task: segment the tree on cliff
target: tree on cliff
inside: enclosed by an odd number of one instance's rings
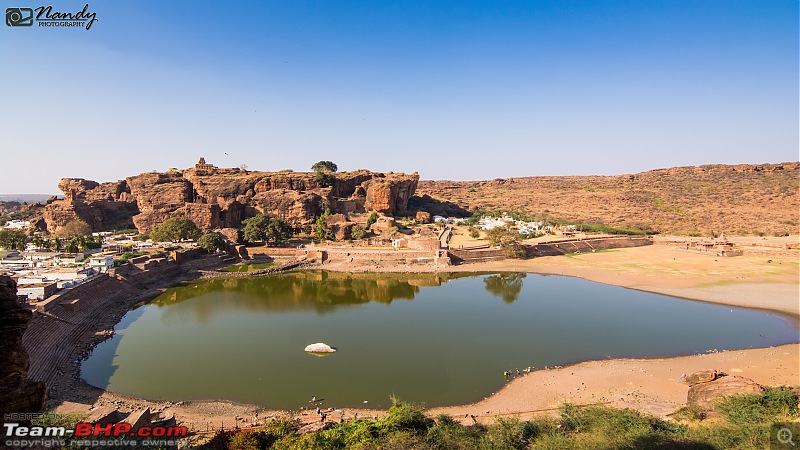
[[[26,237],[24,233],[20,231],[8,229],[0,229],[0,247],[10,250],[13,249],[24,250],[25,246],[25,241]]]
[[[153,229],[150,234],[150,238],[156,242],[165,242],[196,239],[200,236],[200,232],[194,222],[189,219],[176,217],[168,219]]]
[[[251,218],[244,220],[243,237],[245,241],[250,243],[262,241],[269,245],[270,243],[277,244],[285,243],[291,235],[291,228],[289,224],[282,219],[263,214],[259,214]]]
[[[338,166],[333,161],[319,161],[310,167],[316,172],[314,176],[315,180],[323,187],[328,187],[333,185],[336,179],[334,173],[338,170]]]
[[[311,169],[316,172],[337,172],[338,168],[337,164],[331,161],[319,161],[312,165]]]
[[[223,237],[218,233],[213,232],[202,235],[197,242],[198,246],[209,251],[214,251],[225,247],[225,243]]]

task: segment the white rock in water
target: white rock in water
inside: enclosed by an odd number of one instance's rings
[[[325,343],[315,343],[305,347],[305,352],[316,353],[332,353],[338,351]]]

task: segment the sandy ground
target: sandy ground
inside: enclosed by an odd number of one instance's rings
[[[792,344],[772,348],[722,352],[692,356],[662,359],[621,359],[586,362],[558,369],[540,370],[518,377],[506,385],[500,392],[478,403],[462,406],[431,409],[432,414],[446,413],[460,419],[473,414],[481,422],[491,421],[498,416],[512,416],[524,419],[538,413],[554,411],[565,402],[583,405],[600,403],[615,407],[630,408],[665,417],[685,405],[689,387],[678,381],[682,374],[688,374],[707,369],[717,369],[727,374],[750,378],[762,385],[776,386],[800,384],[800,345]]]
[[[497,393],[476,404],[432,409],[433,413],[444,412],[471,423],[465,416],[474,415],[478,421],[489,421],[500,415],[516,415],[524,418],[531,414],[552,412],[565,401],[581,404],[604,403],[615,406],[632,408],[664,417],[685,404],[688,387],[677,381],[681,374],[707,369],[717,369],[730,374],[748,377],[763,385],[800,385],[800,343],[771,348],[733,351],[664,359],[627,359],[592,361],[557,369],[538,370],[513,380]],[[800,262],[797,255],[721,257],[691,253],[666,244],[585,254],[537,258],[523,261],[511,260],[442,268],[428,267],[361,268],[324,266],[332,270],[392,271],[517,271],[577,276],[593,281],[698,300],[779,312],[797,326],[800,314]],[[197,431],[214,430],[223,425],[228,428],[235,423],[242,427],[285,413],[266,410],[257,406],[218,401],[194,402],[150,402],[103,391],[93,405],[72,403],[63,404],[56,409],[61,412],[87,412],[91,407],[111,405],[127,412],[147,406],[154,410],[174,413],[178,421]],[[346,409],[329,412],[328,419],[382,416],[384,411]],[[298,412],[298,417],[305,422],[319,421],[315,412]]]

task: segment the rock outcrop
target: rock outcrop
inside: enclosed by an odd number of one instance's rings
[[[719,415],[716,407],[719,400],[723,397],[734,395],[753,394],[759,394],[763,393],[763,388],[752,380],[736,376],[727,376],[716,370],[709,370],[690,375],[684,381],[691,386],[687,394],[687,404],[701,413],[705,417],[713,417]]]
[[[54,232],[70,221],[81,220],[90,225],[94,231],[135,227],[141,232],[146,233],[169,217],[187,217],[203,230],[218,228],[238,228],[243,220],[263,212],[279,217],[295,225],[311,224],[327,207],[334,213],[358,213],[376,211],[390,216],[406,213],[409,198],[414,195],[419,179],[418,174],[382,173],[363,171],[336,173],[332,186],[322,186],[313,173],[297,172],[268,172],[248,171],[236,168],[219,168],[207,163],[202,159],[194,168],[183,170],[172,169],[164,173],[145,173],[115,182],[103,183],[80,179],[62,179],[58,187],[64,192],[65,199],[47,204],[44,216],[49,231]]]
[[[16,283],[9,277],[0,275],[0,418],[7,413],[21,413],[40,412],[44,406],[45,398],[45,385],[40,382],[34,382],[27,378],[29,367],[29,355],[22,342],[22,337],[32,316],[30,311],[19,306],[16,294]]]

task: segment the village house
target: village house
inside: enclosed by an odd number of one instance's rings
[[[21,284],[17,285],[17,296],[25,296],[30,301],[41,301],[53,295],[58,289],[56,282],[45,282],[41,283]]]
[[[96,255],[89,258],[89,267],[96,271],[100,273],[106,273],[110,269],[114,267],[114,259],[113,255],[105,254],[99,254],[101,255]]]

